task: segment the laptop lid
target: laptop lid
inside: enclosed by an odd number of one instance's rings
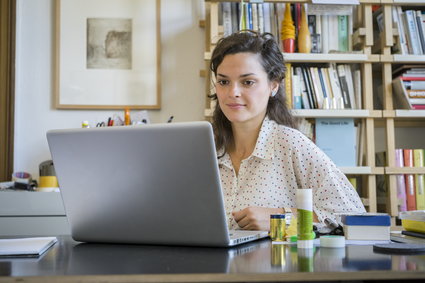
[[[53,130],[46,133],[73,239],[78,241],[91,242],[136,243],[211,246],[229,246],[229,239],[213,136],[212,127],[208,122],[169,123],[169,124],[81,129]]]

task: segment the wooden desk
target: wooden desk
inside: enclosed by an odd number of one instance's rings
[[[374,253],[371,246],[349,246],[339,249],[315,248],[311,257],[304,256],[294,247],[273,244],[267,239],[233,248],[207,248],[131,245],[87,244],[75,242],[68,236],[61,236],[57,244],[40,258],[0,258],[0,282],[165,282],[228,282],[309,281],[382,280],[386,281],[408,279],[425,279],[425,255],[413,256],[390,255]]]

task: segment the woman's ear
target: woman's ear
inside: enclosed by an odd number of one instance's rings
[[[276,82],[272,82],[271,85],[271,96],[274,97],[277,93],[279,89],[279,84]]]

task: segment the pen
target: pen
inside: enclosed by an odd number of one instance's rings
[[[171,123],[174,117],[175,116],[170,116],[170,117],[167,122],[167,123]]]

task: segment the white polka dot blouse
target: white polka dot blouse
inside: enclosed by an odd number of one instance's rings
[[[365,209],[357,193],[346,177],[336,166],[325,153],[320,150],[314,143],[297,130],[278,124],[266,117],[262,125],[253,153],[241,162],[238,174],[234,170],[229,154],[227,153],[219,159],[219,166],[226,211],[228,219],[229,229],[237,229],[238,226],[231,213],[252,206],[276,208],[291,207],[296,207],[295,194],[297,189],[308,188],[313,189],[313,208],[320,221],[329,218],[336,220],[334,213],[349,212],[365,212]]]

